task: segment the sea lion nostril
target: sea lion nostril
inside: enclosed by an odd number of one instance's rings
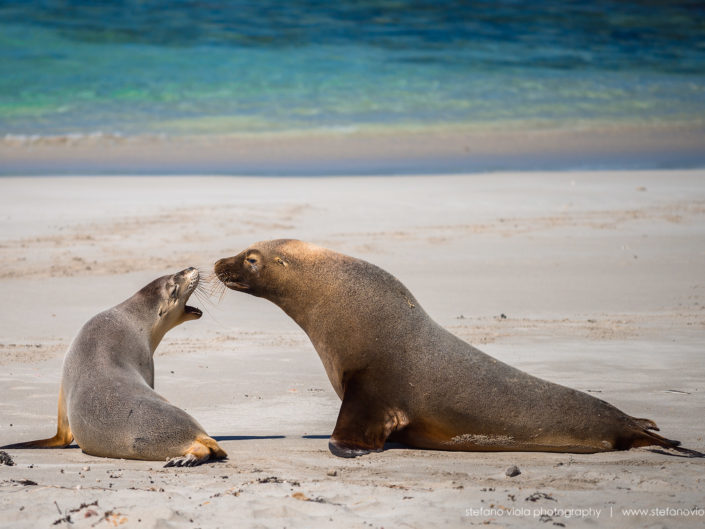
[[[226,269],[224,264],[221,264],[223,260],[221,260],[214,266],[214,271],[217,277],[222,281],[229,280],[232,276],[231,272]]]

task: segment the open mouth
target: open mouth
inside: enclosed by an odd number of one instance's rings
[[[227,287],[231,289],[241,291],[245,291],[249,289],[248,285],[244,283],[236,281],[232,281],[228,280],[229,281],[223,281],[223,282],[226,286]]]
[[[237,280],[238,278],[230,275],[226,272],[216,273],[219,280],[227,287],[231,289],[241,291],[245,291],[249,290],[249,285],[246,284]]]
[[[199,317],[203,316],[202,315],[202,311],[196,307],[186,305],[184,308],[184,312],[188,314],[192,314],[196,315]]]
[[[187,294],[186,301],[187,301],[196,289],[199,283],[200,279],[200,275],[197,270],[194,270],[193,277],[190,282],[186,290]],[[184,305],[184,312],[187,314],[192,314],[200,318],[202,315],[202,311],[196,307]]]

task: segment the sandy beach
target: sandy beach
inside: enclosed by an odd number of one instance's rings
[[[705,451],[705,170],[512,173],[366,177],[9,177],[0,179],[0,286],[4,294],[0,331],[0,445],[53,435],[62,358],[73,336],[90,316],[125,299],[154,278],[193,265],[208,273],[218,258],[233,255],[257,240],[298,237],[372,262],[398,276],[437,322],[492,356],[540,377],[588,392],[633,415],[653,419],[666,437],[678,439],[687,447]],[[588,455],[533,453],[459,453],[413,450],[398,446],[354,460],[337,459],[326,448],[340,404],[306,335],[279,309],[267,301],[230,291],[207,302],[193,300],[205,313],[201,320],[184,324],[168,333],[155,355],[156,391],[194,416],[230,455],[228,461],[187,469],[162,468],[162,463],[95,458],[74,447],[58,450],[8,450],[15,466],[0,465],[0,527],[256,527],[271,528],[514,527],[701,527],[705,519],[705,461],[646,449]],[[504,472],[515,464],[522,474],[509,478]]]

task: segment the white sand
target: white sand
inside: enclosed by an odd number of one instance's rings
[[[664,435],[705,450],[705,171],[537,173],[373,178],[0,178],[0,286],[4,294],[0,322],[0,445],[53,435],[61,358],[71,338],[90,316],[123,300],[153,278],[194,264],[208,270],[216,259],[236,253],[257,240],[284,237],[305,239],[374,262],[401,278],[435,320],[495,357],[543,378],[591,392],[633,415],[655,419]],[[395,448],[354,460],[336,459],[326,448],[340,406],[316,354],[303,332],[270,302],[228,291],[219,304],[196,303],[207,312],[200,321],[187,323],[168,334],[156,353],[156,390],[195,416],[229,453],[227,462],[188,469],[162,469],[160,463],[99,459],[75,449],[27,451],[9,450],[17,465],[0,467],[0,527],[46,527],[69,514],[74,527],[413,527],[485,525],[507,527],[700,527],[705,521],[705,462],[646,450],[589,455],[506,453],[500,454],[452,453]],[[584,517],[566,517],[554,511],[584,509]],[[508,479],[504,471],[515,463],[522,472]],[[647,509],[645,514],[624,513],[624,509]],[[526,500],[537,491],[549,497]]]

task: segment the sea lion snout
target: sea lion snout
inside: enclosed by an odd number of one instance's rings
[[[214,267],[214,271],[216,275],[220,278],[226,275],[227,269],[233,262],[234,257],[224,258],[220,259],[215,263]]]
[[[215,263],[214,268],[215,273],[219,280],[229,288],[235,290],[244,291],[249,289],[249,285],[243,280],[243,275],[242,264],[243,260],[238,253],[238,255],[226,258],[222,258]]]
[[[214,267],[214,271],[217,277],[224,283],[228,280],[235,276],[236,266],[236,260],[237,256],[228,257],[220,259],[215,263]]]
[[[198,269],[194,267],[189,267],[171,276],[168,284],[174,285],[170,289],[171,302],[173,307],[182,306],[183,314],[179,322],[195,319],[199,319],[202,315],[202,311],[198,308],[187,305],[187,302],[198,286],[200,278],[200,273]],[[164,309],[160,315],[168,310],[173,309]]]
[[[190,267],[183,270],[175,275],[183,277],[183,282],[187,284],[185,291],[190,295],[194,291],[197,286],[199,282],[200,276],[199,270],[194,267]]]

